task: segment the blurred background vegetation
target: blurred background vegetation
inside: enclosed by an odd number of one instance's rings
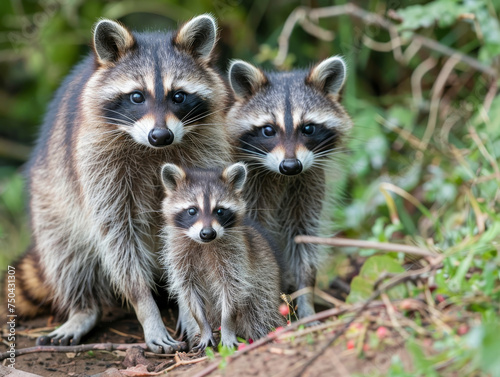
[[[337,53],[346,58],[350,70],[342,101],[354,119],[355,127],[344,157],[339,159],[343,166],[331,180],[337,200],[327,214],[334,224],[324,231],[330,234],[339,232],[351,238],[412,244],[447,254],[443,267],[436,276],[437,292],[474,313],[473,320],[492,324],[479,327],[470,343],[479,349],[500,349],[499,339],[488,339],[491,328],[497,328],[499,286],[500,196],[500,98],[497,93],[500,46],[499,0],[371,0],[354,2],[359,8],[342,1],[310,0],[296,1],[274,0],[190,0],[99,1],[95,0],[5,0],[0,3],[0,265],[3,271],[7,263],[21,253],[29,243],[24,186],[20,173],[35,139],[46,108],[55,90],[74,64],[88,53],[92,26],[99,17],[117,19],[136,30],[175,28],[180,22],[200,13],[211,12],[220,21],[219,66],[225,72],[230,57],[244,59],[269,69],[287,69],[306,66]],[[345,249],[320,278],[319,285],[326,289],[333,273],[339,272],[348,255],[371,256],[376,250]],[[462,351],[472,368],[480,365],[485,370],[500,370],[499,361],[494,353],[476,356]],[[441,349],[454,349],[457,358],[457,343],[441,343]],[[428,363],[417,363],[421,373],[428,376]],[[408,261],[400,254],[388,255],[402,264]],[[445,329],[435,329],[440,335]]]

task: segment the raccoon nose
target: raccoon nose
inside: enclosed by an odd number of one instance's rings
[[[205,242],[209,242],[215,239],[217,235],[216,231],[211,227],[204,227],[200,232],[200,236],[201,240]]]
[[[174,140],[174,135],[170,129],[166,128],[154,128],[149,132],[148,136],[148,140],[149,142],[152,146],[156,146],[158,147],[170,145]]]
[[[285,175],[295,175],[299,174],[302,170],[303,169],[302,164],[298,159],[284,159],[281,163],[279,167],[280,172]]]

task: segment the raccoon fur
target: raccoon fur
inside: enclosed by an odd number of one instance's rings
[[[234,61],[229,68],[229,80],[236,99],[227,117],[227,125],[234,152],[234,159],[248,163],[248,181],[244,189],[244,196],[249,206],[251,217],[270,229],[284,255],[290,274],[290,291],[315,286],[318,257],[317,245],[308,244],[295,244],[294,237],[298,235],[317,235],[320,215],[325,197],[326,162],[330,156],[338,151],[352,125],[350,118],[339,102],[339,94],[345,81],[346,67],[341,57],[332,57],[309,69],[278,73],[267,73],[244,61]],[[298,313],[300,318],[314,314],[313,293],[308,293],[297,297]]]
[[[17,277],[27,291],[19,294],[33,298],[33,302],[19,308],[20,314],[30,315],[37,314],[36,305],[49,305],[51,311],[67,317],[67,321],[52,333],[37,340],[38,344],[78,344],[82,336],[89,332],[99,320],[102,305],[117,299],[132,305],[143,328],[146,344],[152,351],[169,353],[181,346],[167,333],[152,295],[162,271],[158,263],[159,237],[163,191],[160,176],[161,166],[166,162],[205,167],[225,165],[229,158],[229,145],[223,123],[228,102],[226,84],[213,66],[213,50],[217,37],[216,21],[210,15],[201,15],[192,19],[176,31],[137,33],[112,20],[101,20],[95,26],[92,53],[78,65],[61,86],[50,106],[27,170],[29,184],[32,246],[17,266],[33,265],[31,269],[20,269],[21,275]],[[42,283],[44,295],[39,294],[37,286],[28,283],[36,273]]]
[[[247,175],[245,164],[237,163],[222,170],[202,170],[184,169],[172,164],[165,164],[162,170],[162,179],[167,193],[163,205],[163,215],[165,219],[165,248],[162,254],[171,294],[177,298],[183,323],[191,346],[195,343],[196,335],[202,333],[195,350],[201,350],[211,345],[216,346],[212,331],[221,326],[221,341],[224,346],[232,347],[238,344],[236,336],[255,339],[265,336],[271,329],[285,324],[284,317],[279,314],[280,292],[280,268],[270,241],[258,225],[245,217],[246,205],[241,194]]]

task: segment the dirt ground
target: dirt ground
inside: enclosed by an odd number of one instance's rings
[[[122,375],[153,375],[154,371],[160,371],[176,363],[172,357],[159,357],[146,353],[146,362],[149,366],[149,372],[134,374],[130,368],[127,373],[122,371],[138,362],[130,358],[132,351],[95,351],[76,353],[36,353],[21,355],[16,358],[16,369],[44,376],[89,376],[118,377]],[[333,334],[332,330],[313,332],[306,336],[298,334],[296,338],[275,341],[244,354],[228,363],[224,368],[215,369],[209,376],[295,376],[309,359],[315,355]],[[411,363],[403,347],[395,343],[373,353],[347,348],[345,338],[341,337],[337,343],[331,347],[311,365],[302,376],[344,377],[356,373],[360,373],[371,376],[384,375],[390,365],[393,355],[398,355],[408,369]],[[134,314],[115,308],[113,312],[107,313],[99,325],[83,340],[83,344],[96,343],[140,343],[144,341],[141,327]],[[34,347],[37,329],[57,324],[50,323],[51,318],[46,316],[18,323],[17,328],[16,349]],[[167,374],[171,376],[193,376],[213,363],[221,363],[221,356],[216,353],[215,360],[205,360],[201,362],[177,367]],[[175,313],[169,309],[161,311],[168,328],[173,328],[175,323]],[[181,355],[181,359],[192,360],[192,356]],[[1,351],[8,351],[5,339]],[[128,352],[128,361],[124,362]]]

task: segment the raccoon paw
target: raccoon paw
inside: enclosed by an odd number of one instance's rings
[[[211,334],[205,336],[200,339],[200,341],[197,346],[193,347],[192,351],[195,352],[199,352],[204,350],[209,346],[216,347],[216,343],[212,333],[209,333]]]
[[[162,330],[164,331],[150,335],[145,334],[146,344],[151,351],[155,353],[160,354],[164,353],[166,354],[170,354],[187,349],[187,344],[184,342],[180,342],[173,339],[168,333],[166,329]]]
[[[223,340],[222,345],[227,348],[238,349],[240,343],[236,340],[235,341],[225,342]]]
[[[51,344],[56,346],[60,345],[64,346],[71,345],[76,345],[80,343],[81,338],[85,335],[94,327],[98,320],[99,316],[99,312],[94,310],[90,311],[73,312],[67,322],[52,332],[47,335],[37,338],[36,345],[49,345]]]
[[[62,345],[60,346],[76,345],[80,343],[81,337],[85,334],[81,333],[62,333],[57,331],[57,330],[47,335],[38,337],[36,341],[36,345],[52,345],[57,346]]]
[[[224,347],[231,348],[238,348],[239,343],[237,339],[235,334],[229,334],[231,335],[225,334],[223,334],[221,341],[221,342]]]

